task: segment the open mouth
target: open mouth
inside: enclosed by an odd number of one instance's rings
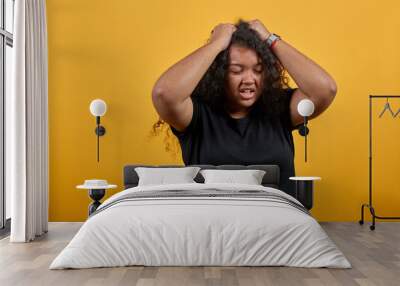
[[[238,90],[240,91],[239,92],[242,98],[247,99],[249,99],[253,97],[255,93],[255,88],[242,88]]]

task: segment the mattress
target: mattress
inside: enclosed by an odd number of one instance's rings
[[[108,198],[87,220],[69,243],[54,260],[49,269],[87,268],[98,267],[114,267],[138,265],[151,266],[273,266],[351,268],[350,263],[304,206],[294,198],[277,189],[260,185],[187,183],[183,184],[140,186],[127,189]]]

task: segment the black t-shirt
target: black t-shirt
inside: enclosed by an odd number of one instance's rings
[[[171,130],[179,140],[185,165],[200,164],[222,165],[227,164],[254,165],[252,164],[275,164],[280,166],[280,189],[293,196],[295,195],[295,183],[287,178],[295,176],[294,159],[294,146],[292,132],[295,128],[291,124],[289,107],[290,99],[295,89],[288,88],[284,93],[285,110],[279,115],[273,116],[251,112],[245,117],[238,119],[232,118],[227,111],[217,112],[204,102],[196,97],[192,97],[193,105],[193,117],[187,128],[182,133],[171,126]]]

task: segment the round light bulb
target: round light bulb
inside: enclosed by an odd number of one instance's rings
[[[102,116],[106,113],[107,107],[106,103],[103,100],[99,99],[94,99],[90,104],[90,112],[95,116]]]
[[[304,117],[312,115],[314,111],[314,105],[312,101],[308,99],[302,99],[298,104],[297,109],[300,115],[301,115]]]

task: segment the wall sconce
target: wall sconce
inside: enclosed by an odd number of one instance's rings
[[[305,162],[307,162],[307,134],[309,133],[309,129],[307,128],[308,118],[308,117],[312,115],[314,111],[314,105],[312,101],[308,99],[302,99],[298,104],[297,109],[300,115],[304,117],[304,124],[300,126],[298,130],[300,135],[305,137]]]
[[[96,125],[95,133],[97,136],[97,162],[99,162],[99,136],[103,136],[104,135],[106,131],[104,127],[100,125],[100,117],[104,115],[106,113],[107,107],[106,103],[103,100],[99,99],[94,99],[90,104],[90,111],[92,115],[96,117],[96,121],[97,127]]]

